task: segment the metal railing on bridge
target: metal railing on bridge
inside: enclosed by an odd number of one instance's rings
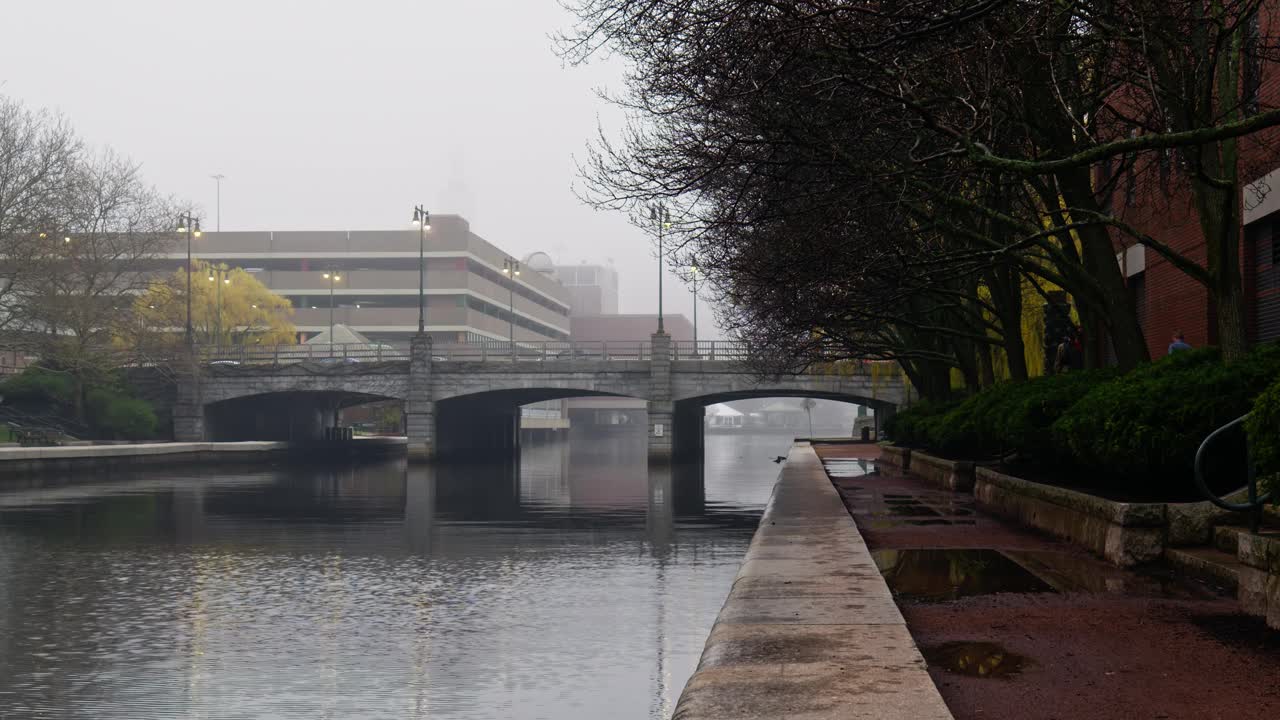
[[[384,344],[360,343],[356,344],[321,344],[201,346],[197,348],[198,355],[205,363],[213,365],[270,364],[288,364],[305,362],[338,363],[401,361],[409,359],[409,348]]]
[[[650,342],[616,342],[594,341],[571,342],[553,341],[512,342],[497,340],[461,342],[438,342],[431,345],[430,356],[433,361],[504,362],[542,362],[572,360],[609,361],[648,360],[651,355]],[[202,346],[197,349],[202,362],[212,365],[264,365],[293,364],[306,362],[351,364],[409,360],[410,352],[408,346],[366,343],[362,344],[312,344],[265,346],[260,345]]]
[[[749,359],[750,352],[746,343],[731,341],[709,340],[711,341],[672,341],[672,360],[737,361]]]
[[[572,360],[611,361],[624,361],[647,360],[652,356],[650,342],[598,341],[519,341],[485,340],[453,343],[433,343],[431,351],[433,361],[530,362],[542,362]]]

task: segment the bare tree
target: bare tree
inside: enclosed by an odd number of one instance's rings
[[[57,225],[56,205],[67,189],[73,169],[83,147],[63,118],[46,112],[33,112],[10,98],[0,96],[0,337],[23,324],[26,318],[18,306],[22,304],[21,290],[33,283],[27,281],[42,252],[41,234],[47,238]]]
[[[632,209],[659,198],[682,208],[684,217],[672,254],[696,253],[731,330],[794,363],[831,354],[900,359],[914,380],[945,393],[949,368],[960,368],[970,385],[988,382],[999,359],[1013,377],[1025,377],[1020,321],[1025,300],[1061,288],[1070,293],[1095,343],[1110,341],[1123,367],[1147,358],[1145,341],[1115,255],[1114,231],[1127,234],[1210,288],[1219,304],[1224,343],[1239,344],[1221,310],[1240,274],[1228,259],[1239,225],[1212,219],[1239,190],[1234,142],[1264,143],[1280,119],[1280,110],[1255,105],[1247,116],[1237,109],[1248,101],[1246,64],[1276,45],[1253,25],[1263,0],[909,0],[871,5],[837,0],[779,3],[763,0],[582,0],[573,7],[582,24],[562,41],[566,57],[579,62],[605,47],[634,63],[621,103],[636,119],[618,143],[602,138],[584,168],[586,198],[599,206]],[[1181,170],[1196,190],[1204,232],[1225,250],[1206,267],[1125,220],[1112,202],[1143,153],[1181,155]]]
[[[55,231],[39,233],[34,244],[37,251],[27,258],[27,269],[15,283],[14,316],[23,323],[20,344],[49,367],[66,372],[75,380],[78,421],[83,419],[84,388],[107,377],[115,369],[133,357],[134,346],[121,343],[121,338],[136,336],[134,298],[146,290],[159,269],[156,261],[173,247],[172,219],[176,214],[176,205],[142,180],[136,164],[108,150],[93,156],[82,155],[68,173],[66,185],[56,197],[51,214],[59,222]]]

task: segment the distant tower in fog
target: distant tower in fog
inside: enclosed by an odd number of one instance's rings
[[[449,160],[448,181],[441,195],[439,206],[451,213],[471,218],[480,218],[477,198],[470,189],[466,181],[466,165],[461,150],[454,148],[449,151]]]

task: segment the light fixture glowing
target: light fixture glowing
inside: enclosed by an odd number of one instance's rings
[[[67,237],[64,237],[64,243],[69,243],[71,242],[71,238],[69,236],[65,236]]]

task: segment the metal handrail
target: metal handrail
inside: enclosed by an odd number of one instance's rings
[[[1197,449],[1194,461],[1194,481],[1198,490],[1213,504],[1222,509],[1235,512],[1251,512],[1250,521],[1251,531],[1257,532],[1260,511],[1272,498],[1273,492],[1268,492],[1259,497],[1257,493],[1257,479],[1253,461],[1246,444],[1246,478],[1247,502],[1240,503],[1230,502],[1218,496],[1210,490],[1205,479],[1204,468],[1207,449],[1215,439],[1228,430],[1242,424],[1251,414],[1246,414],[1218,428],[1208,435]]]

